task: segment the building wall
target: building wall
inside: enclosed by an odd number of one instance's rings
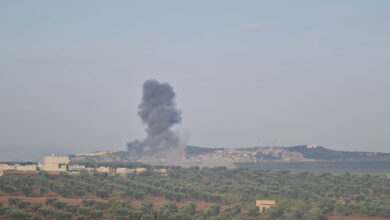
[[[107,173],[110,172],[110,168],[108,167],[101,166],[97,168],[96,171],[99,172]]]
[[[147,168],[136,168],[136,172],[139,173],[146,172],[147,170]]]
[[[0,169],[3,170],[16,170],[16,167],[14,165],[4,164],[0,164]]]
[[[43,159],[43,163],[40,163],[39,165],[40,169],[47,171],[60,171],[64,172],[68,170],[69,158],[68,156],[45,156]]]
[[[24,165],[16,166],[16,170],[23,171],[36,171],[37,169],[37,165],[33,164],[31,165]]]
[[[167,169],[163,168],[161,169],[155,169],[154,172],[157,173],[164,175],[167,175]]]
[[[116,171],[117,174],[122,174],[135,173],[136,171],[136,169],[122,168],[117,168]]]
[[[259,207],[259,211],[262,213],[266,212],[270,207],[276,204],[276,202],[272,200],[256,200],[256,206]]]
[[[46,163],[42,165],[44,166],[40,168],[46,171],[63,171],[63,172],[67,171],[67,165],[61,164],[52,163],[46,164]]]
[[[44,156],[43,161],[44,164],[54,163],[55,164],[69,164],[69,157],[67,156]]]

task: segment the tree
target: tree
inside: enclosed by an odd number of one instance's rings
[[[303,220],[317,220],[321,219],[322,212],[320,208],[312,208],[303,215]]]
[[[66,212],[58,211],[57,213],[56,211],[55,219],[58,220],[71,220],[72,218],[72,213],[68,212]]]
[[[48,189],[45,187],[40,187],[40,195],[44,195],[48,193]]]
[[[247,211],[247,215],[250,217],[256,217],[259,213],[259,208],[260,207],[256,206],[252,205],[254,206],[250,206]]]
[[[154,204],[152,202],[145,200],[144,200],[141,205],[140,208],[143,213],[151,213],[153,210]]]
[[[91,210],[90,215],[93,219],[99,219],[103,217],[103,212],[101,211],[92,211]]]
[[[30,186],[24,186],[19,190],[26,196],[27,196],[31,195],[32,191],[32,187]]]
[[[8,209],[7,216],[9,219],[24,220],[30,217],[30,215],[25,212],[21,210],[15,209],[10,209],[9,211]]]
[[[54,217],[55,215],[55,211],[53,209],[49,208],[42,208],[38,209],[38,212],[44,216],[45,217]]]

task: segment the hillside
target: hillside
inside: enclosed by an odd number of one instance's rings
[[[361,151],[340,151],[328,149],[324,147],[320,146],[302,145],[297,146],[285,147],[261,147],[243,148],[233,149],[213,148],[192,147],[194,146],[189,147],[191,150],[186,151],[188,157],[198,157],[202,154],[205,156],[213,154],[217,152],[230,152],[233,154],[241,154],[238,152],[247,152],[250,154],[254,154],[258,159],[259,157],[259,162],[263,161],[267,161],[284,160],[289,161],[326,160],[334,160],[367,159],[390,159],[390,153],[363,152]],[[196,149],[195,153],[191,153],[194,151],[194,148]]]
[[[218,162],[239,163],[279,162],[299,162],[322,161],[349,160],[366,159],[364,160],[379,159],[390,159],[390,153],[357,152],[341,151],[331,150],[321,146],[301,145],[300,146],[284,147],[257,147],[232,149],[222,148],[208,148],[196,146],[187,146],[185,150],[185,158],[183,158],[183,162],[196,165],[199,164],[220,161]],[[98,152],[86,154],[81,154],[71,155],[71,163],[91,163],[114,162],[142,162],[142,159],[135,157],[126,151],[121,151],[119,152]]]
[[[348,151],[341,151],[331,150],[320,146],[312,148],[308,148],[306,145],[296,146],[286,148],[290,151],[293,151],[298,152],[303,154],[305,158],[319,160],[332,160],[349,159],[370,158],[380,159],[383,158],[390,158],[390,153],[380,153],[366,152],[352,151],[354,152]]]

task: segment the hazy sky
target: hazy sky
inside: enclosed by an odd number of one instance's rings
[[[177,93],[177,103],[183,114],[183,126],[190,136],[189,144],[214,147],[244,147],[261,145],[281,145],[316,144],[335,149],[390,152],[390,24],[390,1],[359,0],[298,1],[129,1],[27,1],[1,0],[0,8],[0,160],[35,158],[48,153],[88,152],[101,149],[124,150],[127,141],[144,138],[145,131],[137,112],[142,93],[142,82],[151,78],[170,83]]]

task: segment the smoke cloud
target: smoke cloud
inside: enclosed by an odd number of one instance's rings
[[[147,125],[146,134],[147,132],[147,137],[142,141],[136,140],[127,144],[128,149],[134,156],[151,155],[172,150],[179,146],[180,142],[180,138],[170,128],[174,125],[181,123],[181,111],[176,108],[175,97],[176,95],[172,87],[167,83],[161,83],[156,80],[146,80],[143,85],[143,92],[142,101],[139,107],[138,114],[142,120],[143,123]]]

